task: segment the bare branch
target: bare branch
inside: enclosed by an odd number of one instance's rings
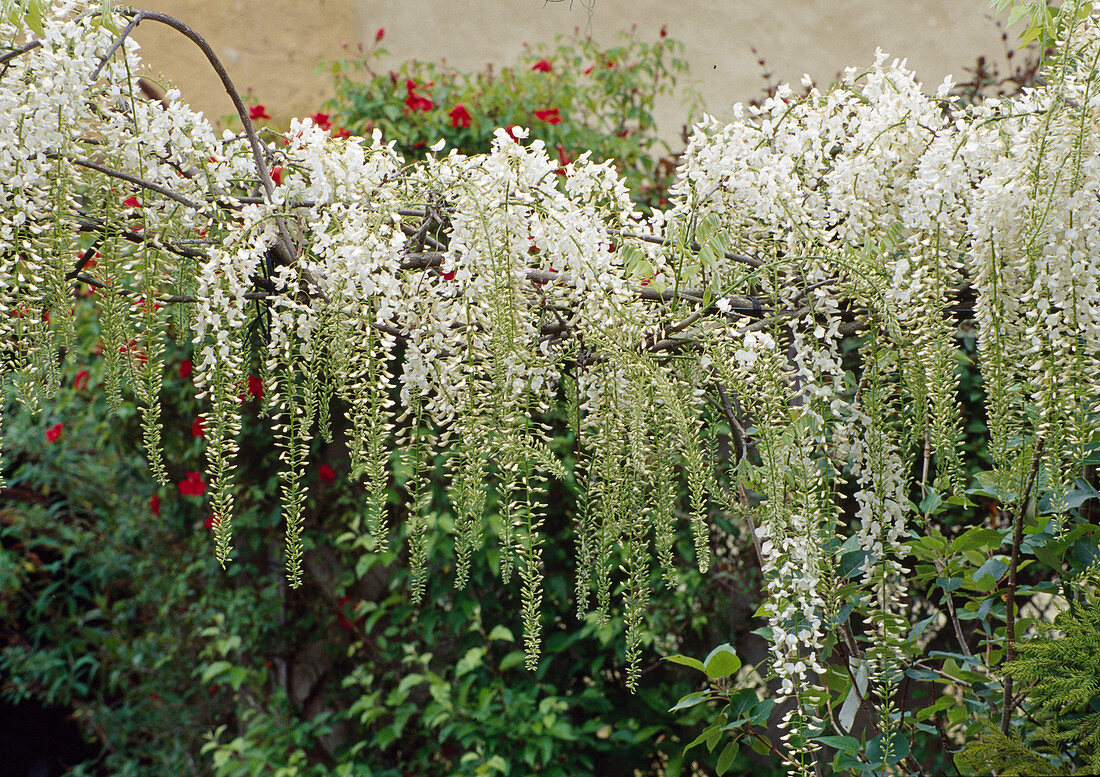
[[[73,164],[100,172],[114,178],[132,183],[142,188],[156,192],[167,198],[191,208],[200,211],[207,209],[204,205],[189,199],[163,186],[115,169],[107,167],[83,158],[55,153],[45,154],[49,159],[63,159]]]
[[[132,15],[133,19],[121,33],[106,53],[93,75],[93,79],[98,77],[106,63],[123,43],[125,39],[140,23],[146,19],[162,23],[179,32],[198,46],[218,76],[240,119],[251,148],[259,180],[267,196],[267,203],[273,203],[274,184],[264,157],[263,148],[247,110],[239,93],[217,55],[206,39],[190,27],[172,16],[154,11],[130,9],[119,12],[125,15]],[[297,261],[298,253],[282,216],[276,216],[275,221],[279,232],[282,247],[287,262],[292,265]],[[319,296],[325,297],[316,281],[308,273],[302,272],[303,277],[317,289]]]

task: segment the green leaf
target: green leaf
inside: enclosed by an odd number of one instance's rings
[[[933,489],[929,489],[928,493],[920,503],[918,507],[919,512],[925,515],[932,514],[939,512],[939,508],[943,505],[943,501],[939,493]]]
[[[716,768],[717,775],[723,775],[729,769],[737,755],[739,750],[739,742],[735,740],[728,743],[722,751],[717,761]]]
[[[712,752],[722,737],[722,730],[719,725],[715,724],[708,729],[707,735],[705,741],[709,752]]]
[[[710,694],[705,691],[700,691],[691,693],[683,697],[672,707],[668,710],[671,712],[692,707],[707,700]]]
[[[457,678],[475,669],[482,664],[482,659],[487,651],[485,647],[474,647],[469,649],[466,653],[457,663],[455,671],[455,677]]]
[[[525,661],[526,655],[523,651],[512,651],[503,657],[500,662],[499,667],[500,671],[505,671]]]
[[[842,751],[854,752],[858,750],[860,746],[860,742],[852,736],[837,736],[827,735],[815,737],[814,741],[818,742],[826,746]]]
[[[1001,580],[1008,568],[1008,564],[1004,561],[1002,557],[995,557],[987,560],[974,574],[974,583],[979,586],[982,590],[989,590]],[[987,577],[992,579],[986,583],[978,582]]]
[[[775,699],[766,699],[759,702],[751,719],[752,723],[759,726],[766,725],[772,711],[775,705]]]
[[[716,679],[733,675],[741,666],[741,662],[731,645],[724,643],[711,651],[703,662],[704,670],[710,679]]]
[[[42,22],[42,0],[31,0],[26,7],[25,21],[28,27],[39,36],[44,35],[44,30]]]
[[[861,568],[868,556],[867,550],[856,550],[842,554],[838,570],[840,577],[846,579],[855,577],[861,574]]]
[[[930,623],[939,616],[939,612],[920,621],[913,626],[907,639],[907,642],[915,644],[916,641],[921,635]]]
[[[506,626],[497,624],[491,631],[488,636],[489,641],[498,640],[507,641],[511,642],[515,640],[513,633]]]
[[[690,667],[704,673],[706,671],[702,662],[697,659],[679,654],[676,654],[664,657],[665,660],[678,664]]]
[[[988,551],[998,548],[1003,542],[1004,538],[999,530],[975,527],[968,530],[957,538],[951,544],[951,551],[959,553],[971,550]]]
[[[233,666],[229,661],[219,660],[206,667],[202,673],[201,678],[201,683],[208,683],[225,674],[232,670]]]
[[[883,764],[892,765],[898,763],[909,754],[909,744],[906,738],[896,731],[891,731],[880,735],[868,742],[866,750],[868,758],[872,765],[877,766]]]

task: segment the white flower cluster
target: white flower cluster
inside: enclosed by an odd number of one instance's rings
[[[646,398],[670,430],[699,511],[713,479],[696,438],[703,389],[721,382],[752,418],[762,469],[761,541],[778,673],[789,692],[817,671],[834,565],[828,544],[853,531],[869,555],[868,587],[899,573],[915,442],[928,438],[940,489],[959,487],[955,316],[974,311],[995,463],[1003,473],[1017,472],[1040,436],[1058,474],[1068,479],[1100,434],[1100,92],[1097,88],[1100,33],[1093,19],[1081,20],[1045,84],[1018,97],[964,108],[950,100],[951,81],[925,96],[910,70],[879,52],[872,66],[826,91],[782,88],[759,108],[736,107],[728,124],[708,116],[694,131],[666,212],[641,217],[612,166],[583,156],[562,170],[522,130],[498,131],[489,154],[468,156],[436,146],[427,162],[406,164],[383,139],[336,139],[306,119],[256,144],[227,132],[221,137],[172,90],[164,102],[142,99],[129,76],[141,67],[132,40],[104,62],[116,34],[74,3],[59,3],[38,45],[5,53],[0,86],[0,369],[28,387],[57,370],[50,340],[67,325],[67,275],[92,234],[104,260],[83,275],[117,295],[194,297],[193,332],[200,386],[242,384],[258,333],[273,406],[282,404],[279,369],[313,377],[303,409],[339,392],[365,427],[378,424],[389,359],[401,350],[400,394],[442,427],[476,408],[478,435],[556,402],[566,374],[577,388],[581,430],[612,419],[637,437],[638,414],[610,396]],[[636,384],[654,364],[674,375],[656,398]],[[858,485],[856,514],[838,517],[839,486],[847,476]],[[273,195],[257,185],[257,163],[280,171]],[[854,332],[866,336],[858,358],[845,356],[840,342]],[[145,331],[132,311],[116,315],[118,331]],[[638,484],[667,477],[638,465]],[[790,502],[788,480],[813,497]],[[20,31],[0,22],[0,38],[16,41]],[[872,387],[882,398],[873,413],[864,397]],[[51,326],[26,312],[54,312]]]

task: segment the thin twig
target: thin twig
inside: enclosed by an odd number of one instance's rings
[[[143,243],[147,242],[154,246],[161,248],[180,256],[191,258],[208,259],[207,254],[188,247],[183,242],[162,242],[154,238],[132,230],[119,230],[117,235],[131,243]],[[103,231],[107,229],[106,223],[99,219],[84,215],[78,215],[73,218],[81,232]],[[80,270],[70,271],[69,277],[73,277],[73,273]]]
[[[1015,596],[1020,548],[1022,542],[1023,522],[1040,467],[1045,440],[1040,437],[1037,443],[1025,488],[1020,501],[1016,508],[1012,549],[1009,567],[1008,588],[1006,595],[1006,643],[1005,662],[1011,662],[1016,657],[1015,640]],[[1007,734],[1011,717],[1013,677],[1007,673],[1004,685],[1003,706],[1000,726],[1002,734]]]
[[[608,234],[627,239],[633,239],[659,245],[669,245],[674,243],[672,239],[632,233],[611,229],[606,229]],[[763,266],[763,262],[752,257],[732,252],[724,251],[723,254],[725,258],[757,268]],[[693,251],[697,252],[701,250],[700,244],[693,241],[687,245]]]
[[[951,752],[950,747],[950,743],[942,718],[942,713],[938,711],[934,715],[934,723],[939,735],[944,754],[948,756],[949,761],[954,769],[956,774],[961,777],[961,773],[954,761],[954,756]]]
[[[117,179],[123,180],[143,188],[154,191],[174,201],[196,210],[202,211],[207,209],[204,205],[194,201],[160,185],[127,173],[104,166],[87,159],[55,153],[46,153],[46,157],[52,159],[63,159],[73,164],[96,171]]]

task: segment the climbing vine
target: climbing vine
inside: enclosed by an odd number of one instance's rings
[[[793,770],[809,772],[832,713],[825,662],[842,643],[859,706],[874,710],[880,764],[908,759],[894,698],[914,643],[907,588],[934,504],[969,504],[956,369],[960,326],[976,330],[993,469],[981,483],[1019,524],[1039,490],[1052,497],[1051,540],[1072,528],[1071,496],[1100,446],[1100,32],[1089,3],[1066,4],[1044,84],[1015,98],[964,105],[953,98],[950,80],[926,95],[909,70],[884,54],[825,91],[806,81],[804,97],[785,86],[756,109],[737,106],[730,122],[708,117],[694,129],[666,209],[643,217],[613,166],[584,156],[563,166],[521,128],[499,129],[487,154],[466,157],[437,143],[424,161],[406,162],[377,130],[370,139],[337,137],[306,118],[282,133],[258,132],[216,55],[195,31],[162,13],[59,2],[33,20],[22,3],[0,31],[0,380],[33,412],[48,403],[59,387],[59,362],[74,348],[73,295],[91,288],[99,301],[109,400],[117,406],[126,389],[139,401],[149,465],[163,479],[158,427],[163,345],[170,332],[195,343],[195,381],[211,404],[205,427],[217,558],[231,564],[235,458],[244,395],[260,396],[280,450],[288,580],[301,584],[305,460],[314,435],[330,440],[337,422],[368,500],[360,530],[384,548],[392,531],[386,488],[406,488],[414,598],[422,593],[433,506],[430,471],[444,455],[455,519],[458,585],[466,583],[471,553],[495,533],[503,578],[519,577],[528,665],[538,659],[546,482],[573,474],[551,448],[547,418],[561,409],[576,432],[578,604],[606,616],[622,584],[631,683],[636,682],[654,556],[673,585],[672,537],[679,520],[691,528],[699,570],[710,565],[709,519],[718,511],[744,517],[764,578],[766,628]],[[135,87],[141,68],[132,29],[166,23],[202,48],[232,97],[244,131],[218,133],[173,90],[153,101]],[[1005,616],[1012,623],[1019,529],[1011,557],[995,579],[1010,579]],[[488,532],[491,485],[500,530]]]

